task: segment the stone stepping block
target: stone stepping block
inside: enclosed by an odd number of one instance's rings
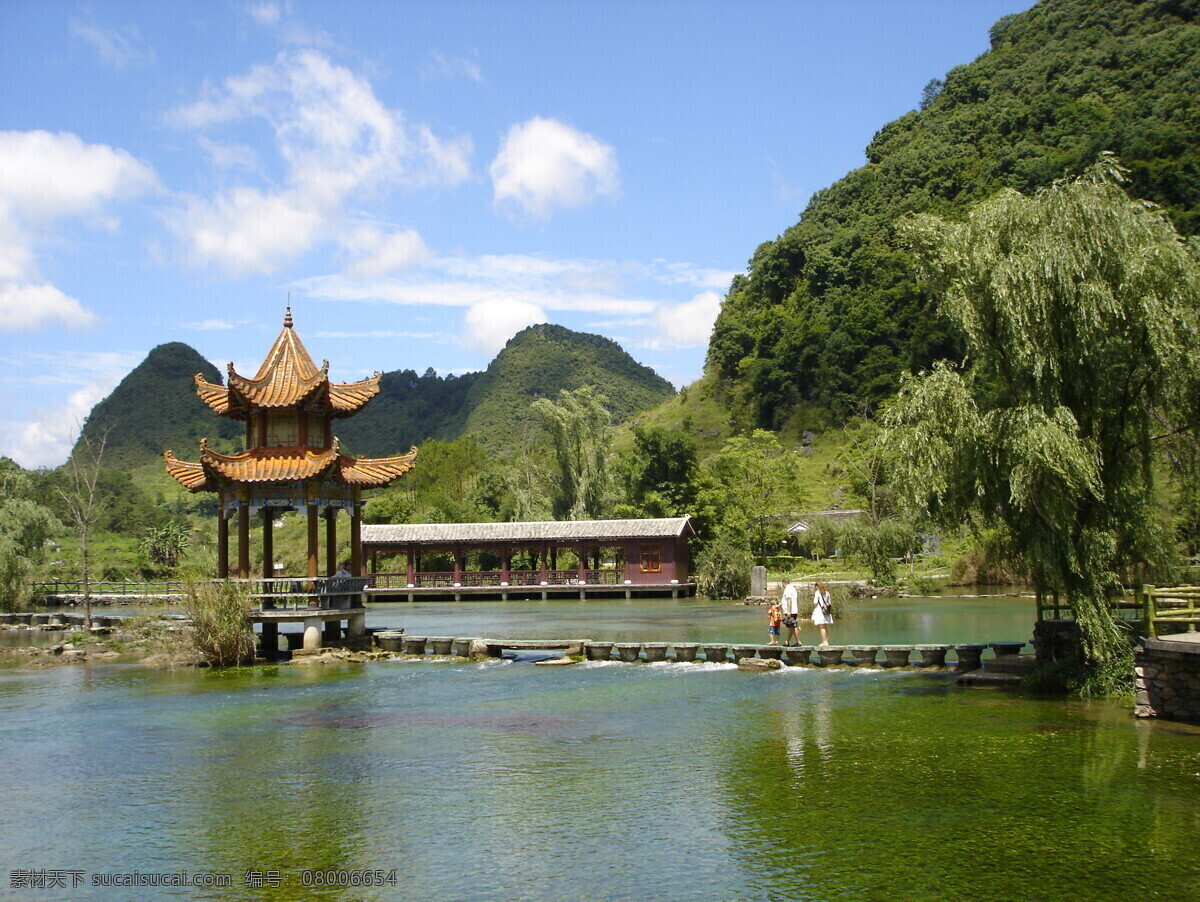
[[[646,660],[649,663],[665,661],[667,652],[669,646],[664,643],[647,643],[643,646]]]
[[[879,647],[851,647],[851,659],[850,663],[854,666],[875,666],[877,657],[879,651]]]
[[[386,630],[375,633],[374,639],[379,648],[384,651],[396,653],[402,653],[404,649],[404,636],[402,630]],[[303,640],[303,633],[287,633],[289,644],[291,648],[291,636],[298,636]]]
[[[986,644],[971,643],[954,646],[957,657],[956,671],[969,671],[977,669],[981,666],[981,657],[983,650],[987,648]]]
[[[706,645],[703,646],[706,661],[722,663],[727,662],[729,646],[724,644]]]
[[[814,649],[808,646],[791,646],[783,648],[783,653],[789,666],[806,666],[811,664],[811,656]]]
[[[676,661],[684,663],[690,663],[695,662],[700,645],[695,644],[676,644],[674,646]]]
[[[454,639],[450,637],[430,637],[428,641],[431,653],[435,655],[450,655]]]
[[[735,661],[744,658],[755,658],[759,646],[751,645],[733,645],[732,651]]]
[[[584,646],[584,650],[587,660],[592,661],[606,661],[611,660],[614,643],[608,642],[587,642]]]
[[[618,643],[615,646],[619,659],[623,662],[628,663],[632,663],[640,660],[641,644],[636,644]]]
[[[470,657],[471,644],[473,640],[470,638],[455,638],[452,643],[452,652],[455,656],[464,657]]]
[[[1019,654],[1026,643],[1022,642],[995,642],[989,644],[997,657],[1005,655],[1014,655]]]
[[[425,654],[427,638],[425,637],[410,636],[404,639],[403,650],[404,654],[421,655]]]
[[[913,647],[909,646],[891,646],[882,648],[885,658],[883,665],[885,667],[905,667],[910,665],[910,657],[913,651]]]
[[[758,654],[762,659],[781,660],[783,649],[781,646],[762,645],[757,647]]]
[[[836,646],[818,647],[815,649],[818,654],[820,659],[819,666],[839,666],[843,664],[843,655],[846,650],[845,647]]]
[[[922,657],[921,664],[922,667],[942,667],[946,666],[945,658],[950,646],[930,645],[920,645],[915,647]]]

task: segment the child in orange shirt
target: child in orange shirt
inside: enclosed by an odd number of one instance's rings
[[[782,611],[779,605],[774,603],[768,608],[769,628],[768,626],[769,645],[779,645],[780,627],[783,618]]]

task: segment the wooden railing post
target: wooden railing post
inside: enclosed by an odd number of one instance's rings
[[[1156,587],[1152,585],[1147,585],[1142,588],[1145,595],[1145,613],[1147,624],[1147,630],[1150,638],[1157,638],[1157,627],[1156,623],[1157,611],[1155,596]]]

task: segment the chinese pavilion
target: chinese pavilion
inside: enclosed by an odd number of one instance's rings
[[[218,577],[229,578],[229,520],[237,518],[237,577],[250,578],[249,532],[251,515],[261,513],[263,520],[263,578],[275,578],[272,530],[275,514],[290,510],[306,512],[308,545],[307,576],[319,577],[319,519],[325,518],[327,575],[337,568],[337,515],[342,509],[350,514],[351,573],[364,576],[361,536],[362,489],[385,486],[412,468],[418,450],[414,447],[406,455],[384,458],[354,458],[340,452],[332,421],[354,415],[380,390],[380,373],[356,383],[330,383],[327,360],[318,368],[295,332],[289,306],[282,330],[254,378],[242,377],[229,363],[227,385],[212,384],[197,373],[195,379],[198,396],[218,415],[245,422],[245,451],[229,455],[212,450],[202,438],[199,462],[178,461],[170,450],[165,452],[166,467],[171,476],[191,492],[216,492],[218,515]]]

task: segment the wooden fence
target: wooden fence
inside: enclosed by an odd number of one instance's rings
[[[1145,620],[1148,633],[1153,639],[1161,633],[1166,634],[1195,631],[1200,621],[1200,607],[1196,606],[1200,598],[1200,586],[1193,585],[1166,588],[1147,585],[1142,590],[1145,608]]]

